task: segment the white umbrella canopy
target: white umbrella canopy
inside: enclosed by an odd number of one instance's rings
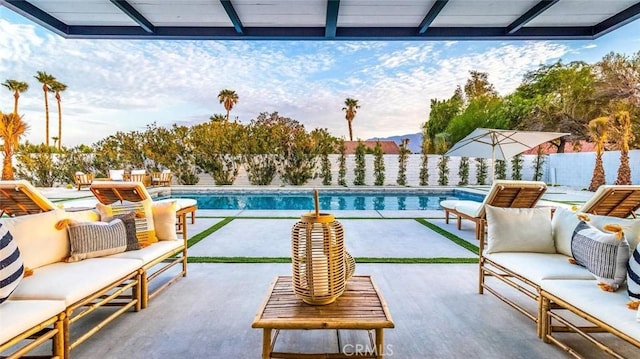
[[[492,178],[494,178],[494,166],[495,160],[506,160],[518,154],[543,143],[567,135],[571,133],[542,132],[478,128],[461,140],[454,144],[450,150],[445,153],[445,156],[459,156],[464,157],[487,158],[492,159]]]

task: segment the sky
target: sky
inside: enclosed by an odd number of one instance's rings
[[[275,112],[301,122],[309,130],[320,127],[339,137],[348,137],[348,129],[342,108],[347,97],[358,99],[360,107],[353,123],[354,140],[417,133],[428,118],[430,98],[444,99],[451,96],[457,85],[464,85],[470,70],[487,72],[489,80],[502,96],[516,89],[525,73],[543,64],[581,60],[592,64],[611,51],[631,55],[640,50],[640,19],[595,40],[567,41],[289,41],[173,41],[147,40],[67,40],[0,6],[0,82],[10,79],[28,82],[30,89],[21,95],[19,112],[30,127],[25,139],[33,143],[44,143],[45,131],[44,101],[41,85],[33,78],[37,71],[45,71],[69,86],[62,94],[63,146],[90,145],[118,131],[144,130],[148,124],[155,123],[159,126],[192,125],[208,121],[211,115],[226,112],[216,97],[222,89],[235,90],[240,99],[229,115],[242,123],[248,123],[262,112]],[[0,90],[0,111],[13,112],[13,95],[3,86]],[[57,136],[58,116],[54,97],[50,95],[50,136]]]

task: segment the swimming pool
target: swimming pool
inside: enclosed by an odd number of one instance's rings
[[[320,209],[324,211],[335,210],[434,210],[443,209],[439,206],[440,201],[452,199],[474,200],[479,202],[483,200],[484,195],[453,189],[455,190],[434,192],[428,191],[404,192],[376,192],[342,191],[338,192],[320,191],[319,198]],[[275,192],[263,191],[252,192],[248,191],[192,191],[172,190],[171,198],[193,198],[197,200],[199,209],[277,210],[310,210],[314,208],[312,191],[279,191]],[[168,196],[158,198],[169,198]]]

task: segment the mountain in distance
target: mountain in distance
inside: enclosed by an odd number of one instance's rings
[[[419,133],[409,134],[397,136],[393,136],[382,138],[375,137],[367,140],[370,141],[374,141],[378,140],[382,141],[386,140],[389,141],[393,141],[400,145],[403,139],[409,139],[409,145],[408,147],[412,153],[421,153],[422,135],[419,131]]]

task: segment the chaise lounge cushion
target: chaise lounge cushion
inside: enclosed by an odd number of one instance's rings
[[[12,293],[11,300],[64,300],[67,307],[90,295],[98,292],[105,287],[138,270],[142,265],[142,261],[134,259],[93,258],[87,260],[69,263],[60,262],[36,269],[33,275],[23,279],[20,286]]]
[[[68,217],[63,210],[54,210],[42,213],[3,219],[2,222],[12,234],[21,252],[25,268],[36,269],[45,265],[62,261],[68,257],[69,253],[69,243],[66,229],[56,230],[56,224],[61,220]]]
[[[626,305],[629,299],[624,289],[616,292],[607,292],[595,289],[595,281],[575,280],[565,280],[561,281],[549,280],[545,280],[540,284],[543,290],[564,300],[583,312],[588,314],[626,334],[640,342],[640,324],[636,319],[636,311],[628,309]]]
[[[127,235],[124,222],[119,219],[114,219],[109,222],[86,222],[70,221],[68,227],[70,246],[70,255],[66,262],[72,262],[79,261],[84,259],[100,257],[125,251],[127,247]]]
[[[2,320],[2,325],[0,325],[0,343],[4,343],[49,319],[61,313],[65,310],[65,302],[60,300],[8,300],[0,306],[0,317]],[[4,325],[9,322],[11,325]]]
[[[158,258],[164,256],[168,253],[176,253],[183,249],[184,245],[184,242],[175,240],[177,241],[161,241],[152,245],[139,250],[129,251],[112,255],[104,258],[125,258],[141,260],[144,266],[145,265],[152,262]]]
[[[555,280],[566,279],[589,280],[595,280],[594,276],[585,268],[577,265],[570,265],[568,262],[568,257],[560,254],[556,254],[517,252],[506,252],[502,253],[487,254],[486,258],[501,266],[505,267],[517,274],[526,278],[539,285],[542,280]],[[596,287],[594,291],[599,291]]]
[[[554,253],[556,252],[553,240],[551,224],[551,208],[500,208],[486,205],[486,210],[488,230],[488,242],[487,253],[508,252],[523,252]]]

